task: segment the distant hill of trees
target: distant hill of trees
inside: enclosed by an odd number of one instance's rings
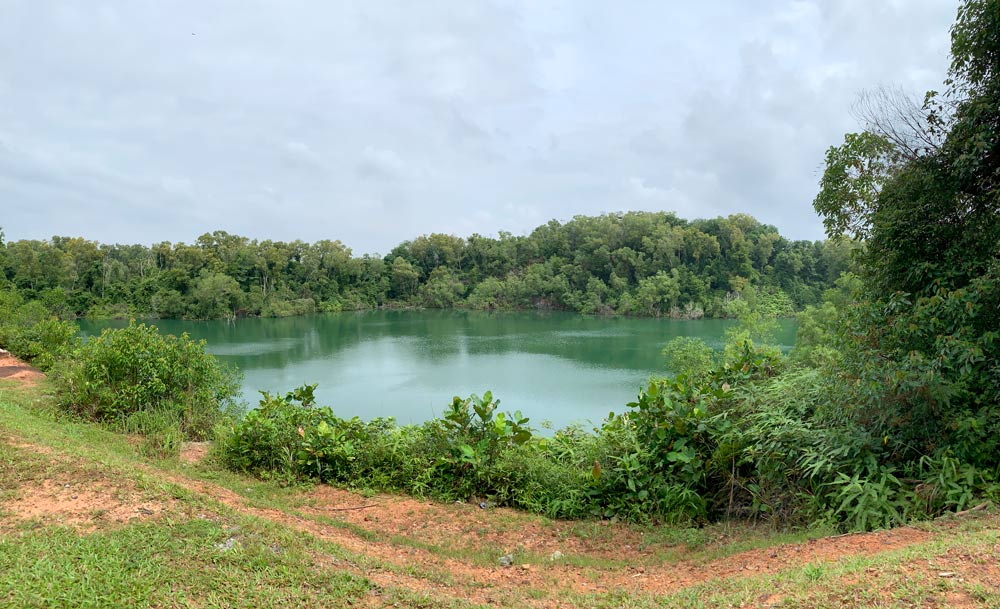
[[[402,243],[385,255],[356,256],[339,241],[300,242],[260,241],[218,231],[200,236],[193,244],[111,245],[74,237],[5,242],[0,231],[0,286],[13,287],[26,299],[39,301],[61,316],[215,319],[245,316],[283,316],[384,306],[465,307],[480,309],[547,309],[590,313],[680,317],[727,316],[727,304],[737,298],[753,299],[776,314],[787,314],[820,301],[823,293],[848,268],[853,241],[792,241],[746,214],[687,222],[668,212],[628,212],[591,217],[579,216],[564,224],[553,220],[524,237],[502,232],[496,237],[429,234]]]

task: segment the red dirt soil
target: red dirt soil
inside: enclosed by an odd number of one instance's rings
[[[124,524],[133,521],[157,517],[173,509],[174,502],[155,501],[145,500],[136,489],[119,481],[99,480],[89,480],[81,482],[48,479],[35,484],[21,486],[16,497],[4,503],[3,508],[13,515],[16,520],[34,520],[47,524],[54,524],[72,527],[82,532],[89,532],[99,528]]]
[[[8,352],[0,350],[0,379],[12,380],[23,386],[32,386],[45,376],[43,373],[16,358]]]

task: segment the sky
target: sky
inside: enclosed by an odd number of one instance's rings
[[[630,210],[666,210],[691,220],[747,212],[792,239],[822,239],[822,223],[812,209],[826,149],[859,127],[850,109],[860,91],[883,85],[903,88],[921,100],[927,89],[940,89],[948,66],[949,30],[958,6],[952,0],[719,0],[711,1],[471,0],[406,2],[374,0],[0,0],[0,226],[8,240],[77,236],[108,243],[190,242],[215,229],[263,240],[340,240],[358,253],[385,253],[402,241],[433,232],[468,235],[525,234],[549,220]]]

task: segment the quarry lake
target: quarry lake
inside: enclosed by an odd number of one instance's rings
[[[239,319],[233,323],[160,320],[153,322],[163,333],[187,334],[206,341],[208,351],[244,372],[244,399],[255,406],[259,390],[282,393],[305,383],[318,383],[319,404],[331,406],[340,417],[394,417],[401,423],[418,423],[439,415],[456,395],[465,397],[491,390],[501,401],[500,410],[522,411],[536,428],[545,420],[557,428],[573,423],[597,424],[611,411],[622,412],[650,376],[667,374],[660,350],[672,338],[682,336],[700,337],[716,349],[722,347],[725,330],[736,322],[728,320],[675,320],[584,316],[566,313],[498,313],[457,310],[391,310],[341,313],[279,319]],[[795,321],[781,320],[776,342],[787,349],[794,343]],[[121,327],[125,322],[81,320],[83,334],[96,334],[106,327]]]

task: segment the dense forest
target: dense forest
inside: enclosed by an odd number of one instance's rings
[[[592,217],[579,216],[564,224],[553,220],[524,237],[501,232],[496,239],[475,234],[465,239],[445,234],[424,235],[398,245],[386,256],[356,256],[339,241],[300,242],[258,241],[220,231],[202,235],[193,244],[107,245],[81,238],[55,237],[49,240],[22,240],[5,243],[0,231],[0,287],[14,287],[26,300],[38,300],[62,317],[86,316],[212,319],[245,316],[277,316],[389,306],[466,307],[481,309],[550,309],[591,313],[681,317],[727,316],[726,303],[737,297],[762,298],[775,313],[786,315],[818,301],[849,264],[852,240],[790,241],[746,214],[689,222],[667,212],[630,212]]]

